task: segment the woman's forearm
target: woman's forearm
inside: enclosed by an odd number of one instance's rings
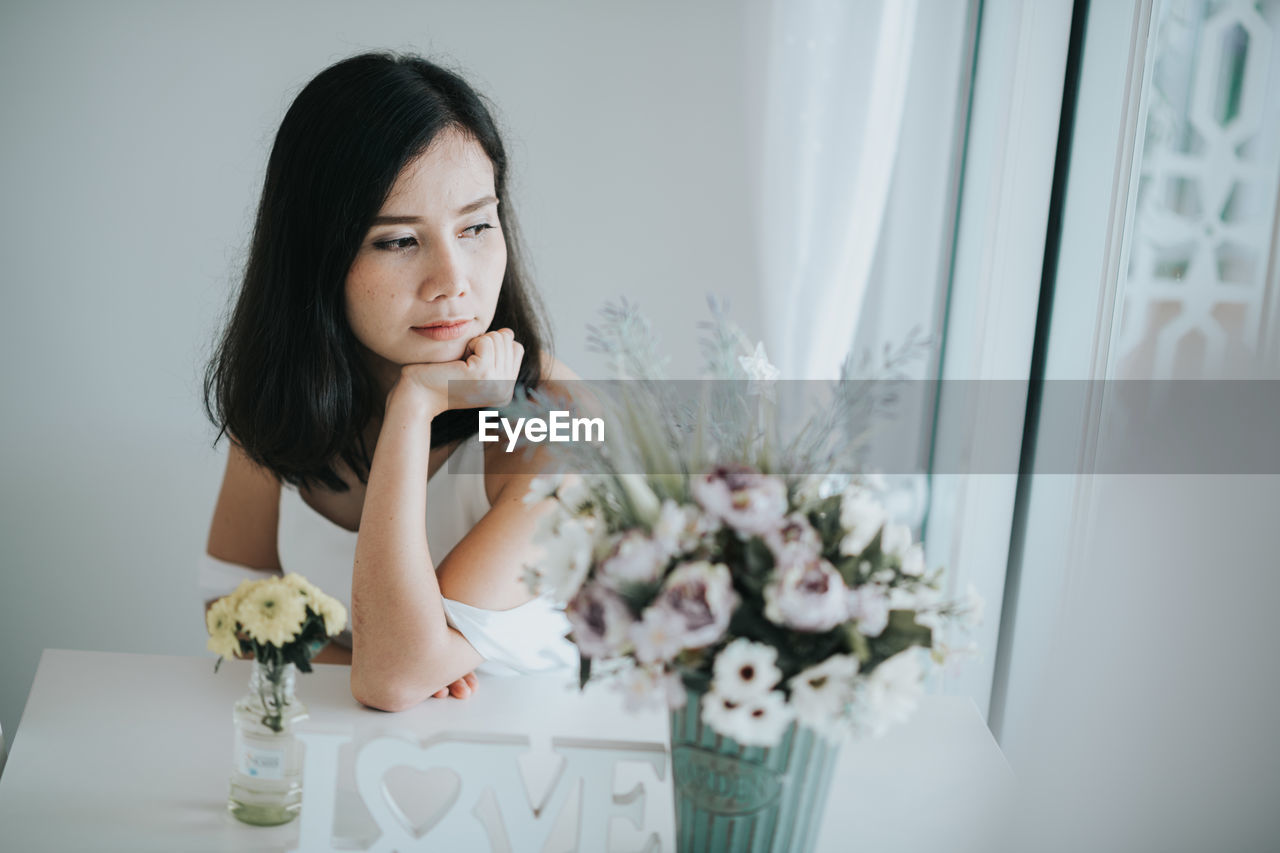
[[[428,548],[425,527],[431,420],[434,414],[426,400],[409,392],[389,397],[371,466],[358,535],[352,580],[352,690],[358,700],[375,707],[408,706],[461,676],[446,658],[448,650],[457,646],[445,619],[441,594]]]

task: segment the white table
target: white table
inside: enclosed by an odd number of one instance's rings
[[[299,822],[262,829],[238,823],[225,809],[233,739],[230,707],[246,690],[250,664],[231,660],[215,676],[212,659],[57,650],[44,651],[0,784],[0,849],[18,851],[124,850],[191,851],[285,851],[298,846]],[[842,748],[817,848],[822,851],[981,850],[982,835],[1011,793],[1012,774],[972,702],[963,698],[927,696],[912,720],[879,739]],[[666,744],[666,713],[625,714],[618,695],[605,685],[590,684],[582,694],[559,678],[486,678],[468,700],[433,700],[396,715],[365,709],[350,697],[347,667],[319,665],[313,674],[298,676],[298,695],[310,708],[309,729],[349,734],[353,740],[340,768],[334,822],[338,837],[374,827],[354,791],[349,752],[371,738],[391,734],[419,743],[443,732],[525,734],[547,762],[551,736]],[[643,765],[618,765],[617,792],[645,781],[644,831],[615,819],[612,840],[619,849],[638,849],[650,832],[656,832],[664,850],[674,849],[669,765],[664,751],[662,781]],[[602,850],[601,840],[584,839],[582,851]],[[566,825],[576,817],[576,807],[568,807]]]

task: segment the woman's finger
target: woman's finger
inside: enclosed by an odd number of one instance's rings
[[[489,335],[486,334],[474,339],[471,346],[472,354],[471,358],[468,358],[468,364],[473,364],[472,358],[477,358],[482,363],[492,358],[493,350],[493,342]]]

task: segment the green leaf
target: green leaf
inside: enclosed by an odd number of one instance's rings
[[[809,515],[809,520],[811,524],[819,534],[824,543],[838,542],[842,537],[843,532],[840,527],[840,512],[841,494],[829,496],[821,501]]]
[[[771,550],[760,536],[751,536],[743,545],[743,560],[746,571],[749,575],[762,580],[771,572],[774,566],[774,558]]]
[[[592,659],[584,655],[580,655],[579,678],[579,690],[583,690],[590,677]]]
[[[865,664],[871,657],[871,649],[866,637],[858,631],[856,625],[849,624],[845,629],[846,637],[850,647],[850,653],[854,655],[858,660],[860,665]]]
[[[859,576],[858,565],[860,561],[854,557],[845,557],[834,564],[838,572],[841,576],[845,584],[851,589],[861,584],[862,580]]]
[[[927,648],[932,646],[932,633],[929,628],[918,624],[915,620],[915,610],[891,610],[889,616],[888,625],[879,637],[870,639],[871,648],[875,658],[879,660],[887,659],[912,646],[918,645]]]

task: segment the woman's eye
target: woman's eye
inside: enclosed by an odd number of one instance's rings
[[[374,246],[380,249],[392,251],[404,251],[416,244],[416,239],[410,236],[375,242]]]
[[[479,236],[484,230],[491,229],[493,226],[487,223],[479,223],[464,230],[464,233],[472,232],[471,236]]]

